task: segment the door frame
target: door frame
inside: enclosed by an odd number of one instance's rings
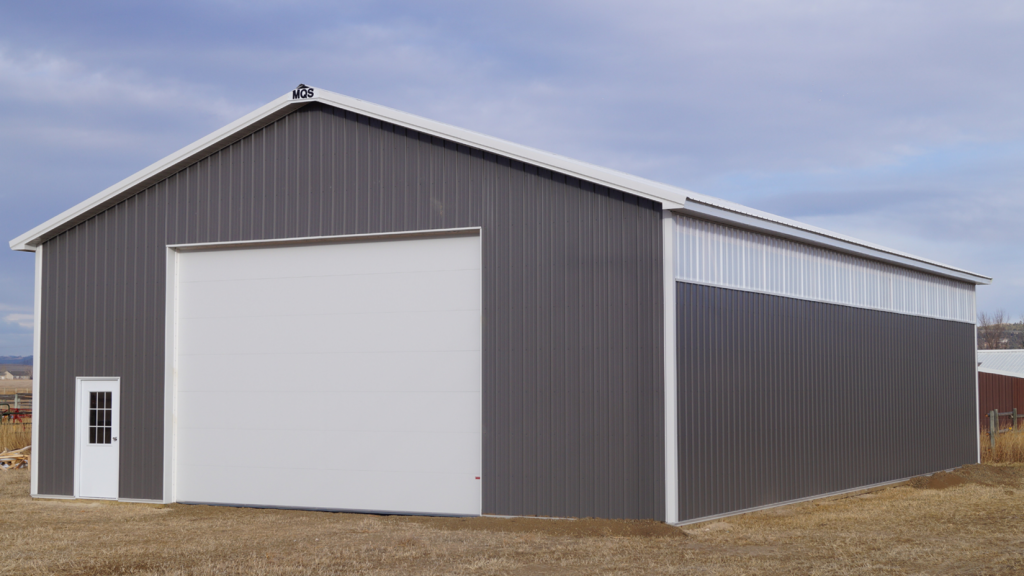
[[[83,404],[83,397],[82,393],[83,383],[101,381],[114,382],[118,399],[118,407],[120,408],[121,379],[119,376],[99,377],[76,377],[75,398],[75,416],[74,420],[75,426],[74,434],[75,438],[75,456],[73,498],[83,498],[80,494],[81,475],[82,429],[80,420]],[[118,435],[120,436],[121,413],[116,414],[118,425]],[[121,443],[116,446],[119,452]],[[120,468],[120,460],[118,456],[118,465]],[[115,500],[120,500],[119,494]]]
[[[166,266],[164,374],[164,450],[163,454],[164,470],[162,500],[153,502],[173,503],[177,501],[177,434],[178,400],[177,395],[178,381],[178,332],[179,284],[178,279],[179,257],[182,252],[211,250],[220,251],[235,249],[353,243],[394,240],[407,240],[448,237],[475,236],[479,242],[481,303],[485,292],[483,284],[484,266],[483,229],[479,226],[470,227],[307,237],[196,243],[172,244],[166,246]],[[485,409],[482,360],[479,378],[481,385],[481,465],[485,458],[483,436]],[[484,486],[485,478],[481,480],[480,509],[483,515]],[[481,345],[484,337],[484,323],[481,317]]]

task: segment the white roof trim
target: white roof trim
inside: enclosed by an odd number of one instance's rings
[[[311,88],[312,97],[300,98],[289,92],[238,120],[155,163],[12,240],[9,244],[13,250],[32,251],[48,233],[96,211],[122,194],[136,192],[149,181],[184,163],[201,158],[262,121],[286,113],[289,108],[311,102],[320,102],[445,139],[660,202],[664,208],[731,222],[742,227],[753,228],[777,235],[783,235],[911,268],[976,284],[990,284],[990,278],[896,251],[715,198],[498,139],[318,88]]]
[[[995,369],[985,369],[983,364],[978,367],[978,371],[983,373],[987,373],[1006,376],[1024,379],[1024,375],[1020,372],[1011,371]]]
[[[1024,378],[1024,350],[1018,349],[1011,349],[1007,350],[978,350],[977,355],[979,364],[978,371],[983,372],[1019,378]]]
[[[888,263],[974,284],[991,284],[990,278],[865,242],[814,227],[717,199],[694,196],[677,212],[795,240],[802,243],[821,246],[828,249]]]

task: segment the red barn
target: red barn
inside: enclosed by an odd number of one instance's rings
[[[978,355],[978,389],[980,418],[979,423],[982,428],[988,428],[989,424],[987,415],[989,411],[1009,412],[1016,408],[1020,413],[1024,413],[1024,350],[979,350]],[[1005,427],[1010,425],[1010,417],[1002,417],[1000,424]]]

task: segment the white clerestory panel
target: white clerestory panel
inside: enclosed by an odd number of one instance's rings
[[[911,315],[970,323],[975,323],[975,289],[974,285],[768,235],[687,216],[675,215],[675,276],[681,281]]]

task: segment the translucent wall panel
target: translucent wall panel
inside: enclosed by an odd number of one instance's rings
[[[771,236],[684,216],[676,216],[676,278],[681,281],[737,289],[911,315],[975,323],[975,290],[973,285]]]

